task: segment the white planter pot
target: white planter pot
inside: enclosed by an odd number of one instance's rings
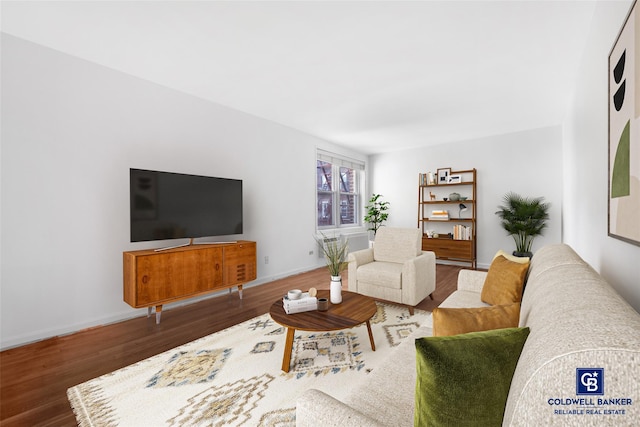
[[[330,291],[330,300],[332,304],[340,304],[342,301],[341,286],[342,288],[341,276],[331,276]]]

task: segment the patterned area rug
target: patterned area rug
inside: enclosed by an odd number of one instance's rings
[[[67,394],[80,426],[193,426],[197,425],[230,426],[295,426],[295,400],[305,390],[311,388],[320,389],[339,399],[346,395],[350,387],[365,379],[368,373],[377,367],[404,338],[429,319],[430,312],[418,310],[410,317],[407,309],[396,305],[378,303],[378,311],[371,321],[377,351],[371,350],[366,324],[347,330],[325,333],[296,332],[292,356],[293,365],[289,373],[284,373],[281,368],[286,331],[266,314],[68,389]]]

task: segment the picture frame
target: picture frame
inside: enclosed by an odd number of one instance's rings
[[[608,61],[608,236],[636,245],[640,246],[640,216],[636,214],[640,209],[640,163],[631,159],[631,155],[640,151],[640,119],[636,118],[635,111],[640,108],[640,97],[636,96],[640,88],[640,70],[636,68],[636,61],[632,60],[639,48],[633,25],[639,20],[636,0],[633,3],[609,54]]]
[[[449,177],[447,183],[450,184],[461,183],[462,181],[462,175],[449,175]]]
[[[451,168],[440,168],[438,169],[437,170],[437,184],[448,184],[448,178],[451,174]]]

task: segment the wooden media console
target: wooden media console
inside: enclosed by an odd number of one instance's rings
[[[161,311],[164,304],[213,292],[237,286],[240,299],[242,299],[242,285],[257,278],[256,256],[256,242],[244,241],[227,243],[201,244],[179,247],[162,251],[149,250],[129,251],[123,253],[124,301],[134,308],[148,308],[148,316],[155,306],[156,323],[160,323]]]

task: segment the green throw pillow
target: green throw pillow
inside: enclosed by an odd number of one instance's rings
[[[511,382],[519,357],[529,332],[529,327],[523,328],[509,328],[439,337],[428,337],[416,339],[417,380],[416,385],[414,423],[415,427],[432,426],[501,426]]]

